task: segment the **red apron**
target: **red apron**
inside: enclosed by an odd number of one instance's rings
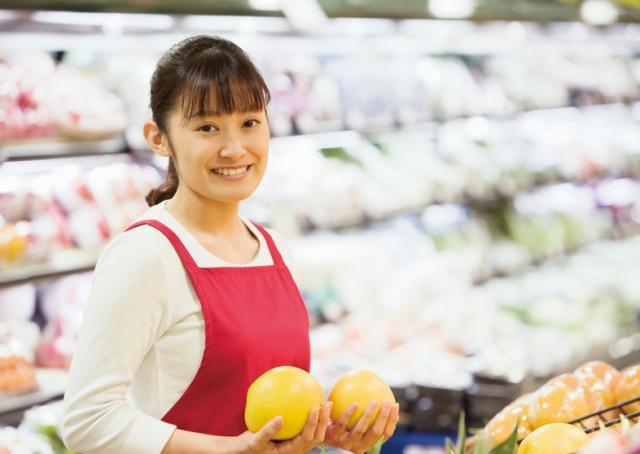
[[[307,311],[298,289],[271,237],[265,229],[256,225],[266,241],[274,264],[265,266],[199,268],[175,233],[162,223],[151,219],[131,225],[129,229],[148,224],[165,235],[178,254],[200,301],[205,327],[205,345],[203,357],[198,371],[188,388],[162,420],[184,430],[223,436],[236,436],[247,430],[244,421],[244,412],[247,391],[252,382],[268,369],[284,365],[291,365],[308,371],[310,363],[309,322]]]

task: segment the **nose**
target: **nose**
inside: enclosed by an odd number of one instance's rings
[[[226,134],[223,141],[220,151],[220,156],[226,158],[237,160],[246,154],[246,150],[241,138],[234,134]]]

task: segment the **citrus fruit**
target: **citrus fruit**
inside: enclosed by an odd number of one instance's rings
[[[525,438],[518,449],[517,454],[572,454],[577,452],[585,446],[589,441],[589,437],[580,429],[572,425],[563,423],[552,423],[539,428],[534,431]]]
[[[538,428],[547,424],[565,422],[584,416],[589,413],[588,405],[582,389],[576,389],[567,385],[561,381],[558,381],[545,385],[535,393],[531,407],[530,420],[532,428]]]
[[[586,397],[590,412],[599,411],[616,403],[616,388],[620,378],[619,372],[614,368],[606,363],[598,361],[592,361],[581,366],[573,373],[579,378]],[[607,419],[612,419],[616,418],[618,413],[615,409],[602,415]]]
[[[272,439],[277,440],[284,440],[293,438],[301,433],[312,410],[323,405],[323,391],[321,385],[307,372],[299,368],[288,366],[280,366],[266,372],[256,379],[248,389],[245,411],[245,422],[248,429],[252,432],[257,432],[275,417],[282,416],[283,420],[282,428]]]
[[[561,383],[573,389],[580,389],[580,381],[578,377],[574,375],[565,373],[557,376],[551,379],[547,383],[548,385],[552,385],[556,383]]]
[[[529,434],[531,430],[529,419],[529,407],[532,402],[531,398],[532,394],[527,394],[517,399],[502,410],[490,420],[486,427],[486,432],[493,446],[497,446],[506,441],[513,431],[514,427],[518,424],[517,440],[521,440]]]
[[[623,370],[620,375],[620,378],[616,388],[616,396],[617,402],[622,402],[633,398],[640,397],[640,365],[635,365]],[[623,410],[627,413],[633,413],[640,410],[640,401],[624,406]]]
[[[371,401],[376,401],[377,405],[373,417],[370,422],[368,428],[372,425],[377,416],[383,401],[388,401],[395,404],[395,398],[389,386],[377,375],[371,371],[363,370],[356,370],[341,376],[332,389],[329,396],[329,400],[333,402],[331,418],[336,423],[342,414],[353,404],[357,404],[358,408],[349,421],[347,425],[347,429],[352,429],[358,421]]]

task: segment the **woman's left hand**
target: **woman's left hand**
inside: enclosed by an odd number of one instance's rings
[[[369,425],[373,419],[377,405],[374,401],[370,403],[354,427],[350,430],[347,429],[348,422],[357,409],[357,405],[353,405],[346,410],[340,418],[338,422],[330,424],[326,432],[325,444],[334,447],[346,450],[356,454],[363,454],[373,447],[379,442],[382,437],[385,442],[394,434],[399,417],[399,406],[388,401],[384,401],[381,406],[377,417],[370,428]]]

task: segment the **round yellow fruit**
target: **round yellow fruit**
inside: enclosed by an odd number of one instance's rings
[[[502,410],[490,420],[486,427],[486,433],[491,442],[494,447],[499,445],[506,441],[513,431],[517,423],[518,425],[517,439],[521,440],[527,436],[531,430],[529,419],[529,407],[532,401],[531,394],[527,394],[517,399]]]
[[[342,376],[336,383],[330,393],[329,400],[333,402],[331,417],[332,421],[337,422],[342,414],[353,404],[357,404],[358,408],[347,424],[347,429],[352,429],[358,421],[371,401],[376,401],[377,405],[375,410],[374,415],[369,424],[369,428],[377,416],[382,402],[388,401],[392,404],[396,402],[393,394],[389,386],[377,375],[371,371],[363,370],[356,370],[348,373]]]
[[[245,411],[245,422],[248,429],[252,432],[258,432],[270,421],[279,416],[283,416],[283,424],[281,429],[272,439],[277,440],[285,440],[293,438],[301,433],[312,410],[323,405],[323,391],[321,385],[307,372],[299,368],[288,366],[281,366],[267,371],[254,381],[248,390]]]
[[[539,428],[534,431],[525,438],[518,449],[517,454],[572,454],[578,452],[589,442],[590,438],[580,429],[572,425],[563,423],[552,423]]]

